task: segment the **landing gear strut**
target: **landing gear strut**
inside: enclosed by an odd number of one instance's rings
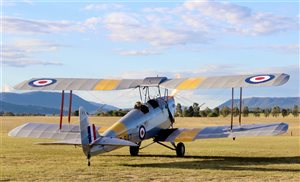
[[[89,167],[91,165],[90,160],[91,157],[89,153],[87,156],[88,164]]]
[[[174,148],[171,147],[162,143],[157,141],[156,143],[157,143],[169,149],[177,151],[176,152],[177,157],[184,157],[185,153],[185,145],[181,142],[176,145],[174,142],[171,142],[171,144],[172,144]]]

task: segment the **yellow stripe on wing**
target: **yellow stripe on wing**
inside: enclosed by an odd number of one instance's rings
[[[201,83],[205,78],[201,77],[197,77],[199,78],[189,78],[180,83],[176,88],[176,89],[181,90],[192,89],[196,89]]]
[[[202,129],[192,129],[190,130],[184,130],[175,138],[175,142],[188,142],[193,141],[196,136],[200,131]]]
[[[100,81],[99,81],[97,85],[95,86],[94,90],[113,90],[119,85],[120,81],[121,80],[112,80],[104,79]]]

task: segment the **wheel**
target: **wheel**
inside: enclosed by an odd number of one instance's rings
[[[177,157],[183,157],[185,153],[185,147],[183,143],[181,142],[179,143],[178,143],[176,147],[176,151]]]
[[[131,156],[138,156],[139,150],[139,146],[130,146],[130,152]]]

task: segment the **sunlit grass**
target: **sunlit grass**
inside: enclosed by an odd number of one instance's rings
[[[84,156],[80,147],[64,146],[45,146],[33,145],[34,142],[45,140],[17,138],[8,137],[7,132],[13,128],[26,122],[38,122],[57,123],[58,118],[54,117],[1,117],[1,137],[2,141],[1,150],[1,181],[114,181],[242,181],[299,181],[300,177],[300,161],[299,118],[290,117],[284,118],[280,117],[258,118],[251,117],[243,119],[243,123],[281,122],[281,121],[289,123],[289,132],[285,135],[273,137],[242,138],[238,138],[234,141],[231,139],[220,139],[200,140],[190,143],[185,143],[186,147],[186,158],[175,158],[175,152],[155,144],[141,151],[139,157],[130,157],[128,147],[91,158],[92,166],[88,167]],[[211,125],[224,125],[229,123],[230,118],[221,118],[176,118],[176,127],[199,127]],[[119,119],[111,117],[92,117],[90,121],[106,128]],[[72,123],[78,123],[77,118],[73,118]],[[145,144],[152,141],[142,143]],[[293,136],[290,136],[292,131]]]

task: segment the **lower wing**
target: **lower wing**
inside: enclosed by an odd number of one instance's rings
[[[197,139],[223,138],[247,137],[262,136],[273,136],[282,134],[288,131],[288,124],[281,122],[282,123],[260,124],[256,124],[246,125],[238,126],[240,125],[233,126],[232,131],[230,126],[216,126],[201,128],[191,128],[193,129],[182,128],[170,129],[162,130],[155,139],[157,141],[172,142],[193,141]]]
[[[62,125],[61,131],[58,124],[33,123],[27,123],[17,127],[10,131],[7,135],[14,137],[33,138],[54,139],[59,141],[47,142],[38,142],[34,144],[42,145],[81,145],[80,126],[78,125]],[[99,138],[89,145],[101,145],[122,146],[137,146],[137,145],[129,141],[116,138],[97,136]],[[96,131],[100,129],[100,127],[96,127]]]

